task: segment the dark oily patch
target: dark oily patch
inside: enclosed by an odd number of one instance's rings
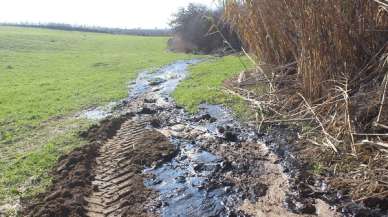
[[[291,140],[296,141],[296,138],[292,139],[289,138],[295,136],[293,131],[280,125],[277,127],[272,125],[271,132],[264,137],[264,140],[269,147],[281,158],[279,162],[283,167],[283,171],[290,176],[290,185],[291,191],[287,193],[285,204],[288,209],[293,212],[299,214],[316,214],[316,208],[314,207],[315,199],[319,197],[311,186],[315,186],[313,175],[306,172],[308,166],[298,159],[294,154],[293,148],[290,144]]]
[[[201,133],[193,134],[187,139],[181,137],[186,133],[185,124],[198,127],[197,131],[208,132],[208,136],[217,138],[217,143],[236,143],[241,140],[246,141],[245,136],[254,135],[240,130],[239,124],[232,119],[230,113],[220,106],[209,105],[209,112],[204,104],[203,112],[196,117],[191,117],[181,109],[176,107],[168,95],[175,87],[180,79],[184,78],[186,72],[179,64],[166,67],[151,74],[146,72],[140,75],[138,79],[133,85],[131,96],[140,103],[132,103],[139,119],[150,119],[149,127],[158,129],[162,132],[171,129],[177,134],[168,136],[178,149],[178,154],[170,161],[163,164],[156,165],[144,171],[145,175],[149,177],[145,182],[146,186],[156,191],[160,194],[159,200],[151,200],[151,205],[153,212],[166,216],[247,216],[237,208],[244,199],[254,200],[266,192],[266,186],[257,183],[250,185],[235,187],[236,183],[227,179],[225,174],[233,170],[239,170],[238,174],[244,174],[245,168],[235,164],[236,168],[233,168],[232,163],[201,148],[201,143],[210,140],[198,138]],[[157,77],[162,78],[171,77],[167,81],[150,88],[149,81]],[[227,129],[224,134],[219,132],[219,126]]]
[[[227,194],[227,189],[220,189],[216,186],[212,186],[208,182],[208,177],[214,175],[220,167],[220,163],[221,159],[205,151],[201,150],[188,142],[180,141],[174,141],[185,147],[181,147],[180,152],[173,160],[158,168],[146,171],[146,173],[150,173],[154,176],[146,182],[146,186],[151,187],[159,192],[162,203],[162,216],[180,216],[184,214],[187,216],[219,216],[225,212],[222,202],[222,198]],[[210,187],[212,190],[208,191]]]
[[[209,132],[214,132],[222,142],[208,141],[203,143],[201,146],[224,157],[230,163],[227,167],[226,177],[235,179],[239,181],[234,182],[232,189],[239,193],[233,194],[239,198],[233,202],[236,204],[243,200],[248,200],[254,204],[262,197],[268,195],[269,187],[276,183],[267,182],[263,177],[279,180],[287,181],[279,172],[281,172],[280,167],[276,165],[271,153],[260,141],[264,138],[258,134],[254,127],[243,125],[237,121],[233,120],[233,115],[221,106],[212,106],[202,105],[202,112],[214,114],[217,118],[216,123],[208,123],[206,126]],[[302,216],[306,214],[316,214],[316,205],[313,200],[308,203],[299,204]],[[234,132],[238,141],[226,139],[225,132]],[[270,195],[277,192],[281,195],[287,193],[287,188],[283,189],[271,190]],[[276,209],[276,206],[267,206],[265,201],[259,209],[263,210]],[[278,208],[283,208],[284,201],[279,201]],[[282,215],[288,215],[285,209]],[[270,196],[265,199],[272,199]],[[276,198],[281,196],[274,195]],[[263,180],[267,184],[262,183]],[[285,184],[280,183],[280,186]],[[258,145],[260,143],[263,145]]]
[[[161,130],[172,130],[174,134],[170,137],[179,149],[179,154],[169,162],[155,168],[146,169],[144,173],[151,177],[144,184],[160,193],[160,199],[154,202],[154,210],[164,216],[249,216],[238,209],[244,200],[256,201],[259,197],[266,194],[267,186],[263,184],[244,179],[243,176],[249,176],[249,170],[257,170],[261,169],[252,163],[250,168],[249,163],[231,162],[224,158],[215,155],[203,149],[207,143],[218,144],[223,143],[227,146],[242,146],[241,142],[257,140],[257,136],[249,130],[241,130],[239,123],[230,118],[231,114],[221,106],[211,105],[212,112],[207,110],[204,104],[200,113],[192,117],[185,113],[179,112],[180,108],[174,107],[164,108],[162,113],[153,115],[153,119],[158,119]],[[236,132],[234,139],[228,139],[224,132],[219,132],[219,128],[223,126],[229,131]],[[181,116],[178,122],[169,117],[177,118],[177,115]],[[212,117],[209,113],[216,113],[218,118]]]

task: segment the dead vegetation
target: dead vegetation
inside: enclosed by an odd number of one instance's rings
[[[384,0],[327,0],[323,1],[281,0],[225,0],[225,18],[239,33],[248,51],[247,55],[257,65],[257,69],[240,76],[238,84],[229,83],[229,92],[239,95],[254,104],[258,109],[257,121],[259,128],[263,123],[276,122],[300,122],[306,128],[299,137],[308,145],[309,155],[315,161],[324,164],[334,177],[331,181],[332,186],[339,188],[344,187],[351,189],[352,200],[363,201],[372,197],[388,197],[388,102],[387,98],[388,70],[388,1]],[[261,87],[258,94],[257,87]]]

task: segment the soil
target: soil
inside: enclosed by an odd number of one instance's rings
[[[98,154],[98,148],[101,143],[113,137],[125,118],[117,118],[115,119],[102,121],[100,125],[91,127],[90,131],[81,133],[81,135],[89,140],[91,144],[76,149],[68,155],[62,156],[54,170],[52,171],[53,183],[50,189],[45,193],[39,195],[35,198],[31,199],[26,199],[23,201],[26,207],[23,216],[37,216],[41,217],[62,216],[84,216],[86,202],[84,197],[91,192],[92,188],[91,183],[93,179],[93,175],[92,171],[95,163],[95,158]]]
[[[71,217],[86,216],[149,216],[143,203],[156,195],[150,190],[145,188],[142,173],[144,166],[150,166],[155,162],[160,163],[172,157],[175,152],[175,148],[160,132],[143,128],[145,123],[140,123],[129,118],[131,114],[118,118],[104,121],[98,126],[94,126],[88,131],[80,134],[90,140],[90,144],[82,148],[77,149],[68,155],[62,157],[53,173],[54,181],[52,187],[45,193],[40,195],[31,202],[24,212],[25,216],[54,217],[67,216]]]
[[[286,194],[285,202],[287,209],[295,213],[314,212],[312,204],[318,205],[323,202],[335,209],[343,216],[356,217],[383,217],[388,216],[387,198],[378,196],[367,199],[357,201],[353,201],[350,193],[353,187],[351,178],[346,172],[337,170],[335,175],[333,172],[323,170],[314,171],[314,166],[319,164],[326,165],[336,164],[345,158],[344,165],[349,167],[353,164],[358,165],[362,159],[362,153],[359,158],[341,153],[335,154],[329,150],[328,152],[321,147],[315,147],[310,143],[298,138],[302,127],[296,123],[284,124],[270,124],[265,124],[262,126],[264,134],[263,140],[266,145],[279,159],[284,173],[288,176],[289,188]],[[244,92],[249,90],[249,83],[253,80],[248,72],[246,79],[246,84],[240,85],[237,77],[231,79],[224,82],[226,88]],[[340,178],[347,177],[349,182],[339,185],[336,184]],[[372,178],[372,175],[365,174],[365,178]],[[367,159],[364,163],[366,165],[370,164]],[[387,165],[378,165],[379,169]]]
[[[93,192],[86,199],[88,203],[87,210],[87,216],[149,216],[147,213],[147,207],[143,205],[147,200],[155,196],[151,190],[144,188],[142,173],[144,166],[151,166],[153,163],[168,160],[175,154],[175,147],[163,135],[156,131],[145,129],[146,122],[139,122],[132,120],[127,120],[122,126],[115,137],[109,140],[100,147],[100,154],[96,159],[96,164],[94,170]]]

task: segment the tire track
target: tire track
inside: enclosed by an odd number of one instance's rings
[[[162,68],[154,73],[145,72],[139,75],[136,83],[132,85],[129,97],[121,102],[119,107],[112,111],[112,118],[107,118],[79,135],[90,141],[86,146],[73,151],[67,155],[64,155],[58,164],[53,170],[54,181],[51,187],[33,201],[25,201],[23,210],[24,216],[37,217],[49,217],[53,216],[80,217],[88,216],[92,217],[129,216],[154,216],[158,213],[150,213],[150,208],[156,212],[161,204],[149,203],[149,201],[156,201],[157,193],[144,186],[143,170],[155,164],[157,165],[172,159],[177,150],[164,135],[156,130],[146,129],[146,125],[152,122],[151,118],[159,111],[155,109],[163,109],[175,105],[162,99],[164,108],[159,108],[153,100],[146,100],[147,94],[156,95],[158,99],[162,96],[167,96],[185,76],[188,65],[198,62],[196,59],[192,61],[180,61]],[[148,84],[155,77],[166,78],[165,82],[156,86]]]
[[[138,122],[133,120],[129,120],[122,125],[121,129],[117,132],[116,136],[109,140],[100,147],[99,155],[96,159],[96,164],[94,170],[94,180],[92,183],[93,192],[86,198],[87,204],[87,216],[92,217],[134,216],[144,216],[146,209],[142,205],[153,193],[144,187],[141,172],[145,165],[149,165],[158,160],[163,156],[171,155],[174,151],[171,144],[168,143],[167,139],[159,133],[153,130],[146,129],[147,121]],[[153,215],[149,212],[146,216]]]

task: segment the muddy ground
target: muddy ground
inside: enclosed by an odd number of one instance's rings
[[[142,98],[132,113],[123,117],[107,121],[83,134],[91,141],[90,145],[76,150],[69,155],[63,157],[54,173],[55,181],[52,188],[47,193],[40,195],[38,201],[30,205],[25,212],[30,216],[197,216],[252,216],[264,214],[268,216],[295,216],[286,209],[278,210],[282,205],[287,187],[287,178],[283,175],[276,157],[261,143],[256,143],[257,135],[243,131],[228,119],[229,113],[220,106],[204,106],[204,113],[196,116],[186,116],[183,110],[170,103],[165,103],[162,98]],[[211,117],[210,112],[225,113],[220,116]],[[176,161],[174,166],[169,165],[170,160]],[[324,211],[331,211],[327,206]]]
[[[281,126],[276,126],[271,135],[259,133],[255,127],[243,124],[233,118],[233,113],[219,105],[201,105],[199,113],[194,115],[188,114],[174,103],[169,94],[185,76],[187,67],[195,62],[179,62],[161,69],[154,73],[142,73],[132,87],[128,100],[124,100],[118,110],[100,124],[81,134],[90,141],[89,145],[74,151],[61,159],[53,173],[54,181],[52,187],[45,193],[32,200],[24,200],[24,216],[73,216],[201,216],[263,216],[267,217],[330,216],[384,216],[370,211],[344,212],[326,196],[331,191],[325,188],[325,183],[316,179],[305,172],[305,165],[299,163],[290,145],[296,138],[297,133]]]
[[[29,216],[97,216],[101,214],[113,212],[115,216],[148,216],[144,204],[147,200],[157,196],[150,190],[144,187],[142,173],[144,166],[150,166],[156,162],[160,163],[171,158],[177,149],[160,133],[154,130],[146,129],[144,125],[129,118],[131,114],[121,117],[105,121],[80,135],[89,139],[90,144],[82,148],[77,149],[68,155],[62,157],[53,173],[55,182],[48,192],[40,195],[32,202],[25,201],[26,209],[24,215]],[[136,140],[135,146],[127,146],[134,140]],[[108,210],[113,206],[115,210]],[[109,202],[109,206],[104,205]]]

